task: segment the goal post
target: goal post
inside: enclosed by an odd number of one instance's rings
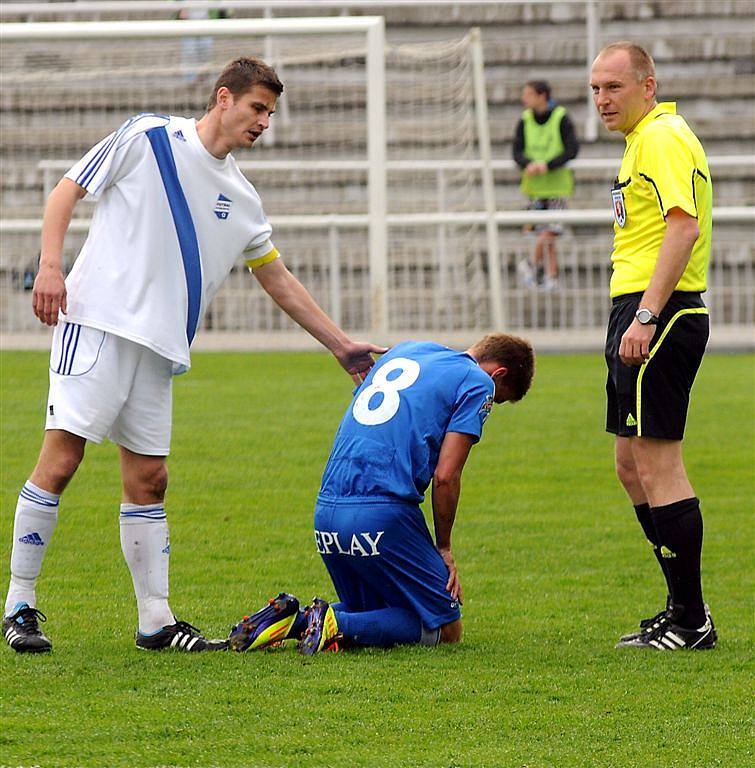
[[[275,130],[264,133],[252,152],[234,152],[240,168],[259,190],[278,245],[287,262],[319,302],[346,330],[374,335],[462,331],[503,326],[501,276],[507,272],[499,260],[480,40],[474,32],[459,38],[387,44],[382,16],[233,20],[0,24],[3,133],[0,139],[4,248],[0,263],[0,291],[10,299],[1,319],[6,332],[32,331],[34,325],[21,310],[31,265],[33,220],[40,220],[45,192],[75,160],[132,114],[150,110],[200,118],[216,75],[230,59],[264,52],[286,86],[274,120]],[[238,268],[221,288],[204,322],[202,332],[284,334],[295,329],[295,324],[263,300],[259,288]],[[65,263],[69,268],[82,242],[81,226],[92,212],[88,203],[82,203],[66,242]],[[484,208],[484,220],[467,216]]]
[[[371,330],[384,333],[387,328],[387,265],[386,182],[385,24],[382,16],[295,18],[291,19],[271,18],[266,19],[157,21],[4,23],[0,25],[0,40],[6,53],[8,44],[13,42],[72,41],[119,41],[179,38],[183,40],[266,38],[279,36],[363,35],[365,42],[366,135],[367,153],[368,227],[370,314]]]
[[[52,186],[84,153],[135,113],[153,111],[200,118],[221,67],[238,56],[263,54],[286,85],[271,131],[266,131],[252,149],[234,153],[239,167],[259,191],[274,231],[274,240],[289,267],[336,322],[354,336],[369,335],[380,343],[422,336],[463,344],[492,329],[516,331],[563,349],[582,342],[593,348],[606,323],[612,228],[601,190],[583,196],[582,207],[560,212],[525,211],[517,186],[518,170],[511,159],[491,157],[488,121],[503,119],[496,112],[488,116],[480,38],[474,30],[460,38],[386,42],[382,17],[314,18],[140,22],[0,24],[0,208],[0,344],[6,346],[21,338],[45,341],[45,330],[30,310],[44,201]],[[199,346],[298,346],[310,343],[295,323],[272,303],[239,262],[219,291],[206,315],[197,342]],[[731,195],[712,211],[717,229],[711,266],[709,301],[732,333],[755,322],[752,230],[755,208],[735,204]],[[560,290],[537,292],[524,286],[516,268],[532,254],[532,227],[558,219],[566,228],[559,245]],[[586,157],[572,162],[581,189],[595,190],[598,181],[609,186],[619,159]],[[64,268],[70,269],[86,237],[92,204],[82,200],[68,230],[63,253]],[[753,155],[708,158],[715,177],[752,172]]]

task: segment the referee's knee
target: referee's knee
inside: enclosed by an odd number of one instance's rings
[[[618,478],[624,487],[627,487],[635,484],[639,482],[639,479],[636,467],[633,462],[617,457],[615,467]]]

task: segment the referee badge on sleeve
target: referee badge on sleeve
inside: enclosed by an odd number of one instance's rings
[[[622,190],[621,188],[613,188],[611,192],[615,222],[620,228],[624,228],[627,218],[626,210]]]

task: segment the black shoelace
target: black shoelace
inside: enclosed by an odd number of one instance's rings
[[[651,618],[643,620],[641,624],[642,628],[646,628],[651,626],[660,620],[660,619],[665,617],[667,613],[667,609],[664,609]]]
[[[201,637],[201,630],[187,622],[183,621],[176,621],[175,626],[176,628],[189,634],[193,636],[197,636]]]
[[[644,630],[646,641],[652,640],[656,640],[666,632],[671,622],[667,615],[664,613],[658,620]]]
[[[47,618],[42,612],[35,608],[28,607],[18,611],[13,618],[15,622],[31,633],[39,633],[39,620],[46,622]]]

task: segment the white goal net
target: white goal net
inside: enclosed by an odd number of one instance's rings
[[[252,151],[235,153],[237,161],[258,190],[274,227],[274,239],[287,264],[335,319],[350,331],[376,327],[376,270],[382,270],[383,328],[398,332],[425,329],[463,330],[490,325],[484,224],[421,221],[423,214],[454,214],[482,210],[480,157],[469,39],[386,47],[378,67],[384,69],[384,125],[371,114],[368,38],[364,31],[280,32],[274,35],[227,32],[230,20],[205,23],[202,34],[122,38],[87,36],[34,39],[33,29],[51,26],[28,24],[26,40],[3,40],[0,157],[2,161],[2,255],[0,261],[3,332],[33,331],[38,325],[30,310],[30,291],[38,255],[40,221],[46,194],[70,165],[129,116],[145,111],[201,117],[217,74],[228,61],[241,55],[259,56],[275,67],[285,87],[270,129]],[[273,332],[293,329],[292,321],[278,311],[239,265],[218,295],[205,320],[204,332]],[[82,202],[65,243],[65,265],[70,268],[83,241],[92,207]],[[375,188],[383,173],[384,211],[378,209],[385,235],[383,264],[375,263]],[[385,226],[385,214],[420,217],[400,226]],[[192,22],[169,23],[174,35],[191,28]],[[375,145],[384,152],[381,167],[375,169]]]
[[[516,172],[508,159],[491,160],[480,39],[474,31],[462,38],[387,45],[381,17],[335,17],[312,19],[0,24],[0,207],[0,328],[6,345],[10,337],[44,341],[45,329],[31,314],[31,290],[37,266],[41,220],[46,194],[74,161],[127,118],[144,110],[200,118],[217,75],[227,62],[241,55],[261,57],[276,68],[285,87],[271,126],[253,150],[236,154],[241,168],[259,191],[284,260],[336,322],[353,334],[384,340],[424,335],[449,341],[495,328],[560,334],[557,344],[599,348],[610,304],[607,297],[612,233],[607,193],[618,159],[577,158],[582,210],[564,211],[565,231],[559,242],[559,289],[549,292],[528,289],[517,276],[517,265],[532,253],[534,235],[530,233],[541,212],[522,212]],[[755,310],[755,263],[751,233],[753,208],[732,205],[740,196],[719,185],[716,232],[707,299],[720,325],[731,327],[736,341],[751,342]],[[216,296],[197,341],[213,339],[226,346],[289,344],[305,338],[239,265]],[[70,268],[85,238],[91,205],[79,204],[65,244],[64,264]],[[715,180],[753,165],[753,156],[717,158],[711,165]]]

